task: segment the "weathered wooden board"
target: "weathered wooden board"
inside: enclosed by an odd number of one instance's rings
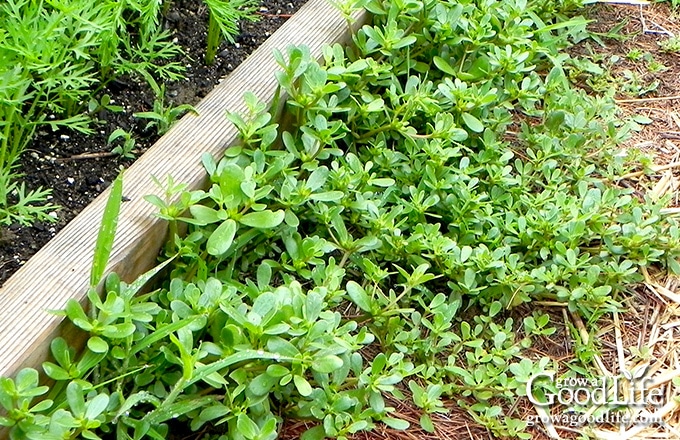
[[[225,111],[245,112],[242,96],[247,91],[253,91],[262,101],[271,102],[277,89],[274,74],[278,67],[271,53],[275,48],[283,52],[290,45],[307,45],[314,56],[320,57],[323,44],[349,41],[349,30],[343,17],[325,0],[310,0],[253,54],[196,106],[199,115],[187,115],[124,173],[124,195],[128,200],[122,206],[116,239],[107,271],[115,271],[125,280],[130,281],[153,265],[166,233],[167,223],[154,217],[155,208],[143,199],[144,195],[161,193],[152,181],[151,175],[163,180],[171,174],[176,182],[187,182],[193,190],[206,185],[205,173],[200,164],[200,155],[207,151],[217,156],[237,140],[237,132],[225,117]],[[83,301],[88,285],[90,268],[96,237],[108,193],[108,189],[93,202],[0,288],[0,376],[12,376],[22,367],[37,367],[48,356],[50,340],[61,334],[71,340],[84,337],[67,325],[62,325],[63,318],[52,315],[47,311],[63,308],[68,299],[73,298]],[[357,27],[366,18],[363,12],[357,15]]]

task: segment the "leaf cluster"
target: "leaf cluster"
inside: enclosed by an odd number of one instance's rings
[[[194,430],[210,427],[213,439],[274,439],[285,417],[316,422],[302,439],[344,438],[382,423],[396,429],[408,429],[409,423],[396,417],[389,399],[410,399],[422,412],[420,426],[434,432],[432,414],[446,411],[443,399],[453,399],[496,436],[531,438],[525,423],[506,409],[523,396],[532,375],[555,366],[550,359],[524,355],[535,339],[556,333],[549,316],[534,306],[538,300],[561,305],[590,323],[623,305],[628,285],[640,281],[639,268],[657,264],[679,273],[680,229],[660,212],[663,203],[640,198],[615,182],[631,166],[614,148],[632,127],[616,120],[612,101],[588,95],[570,85],[562,49],[582,36],[585,20],[561,15],[575,6],[569,2],[494,1],[461,2],[374,0],[365,5],[375,18],[354,35],[354,47],[326,46],[321,64],[303,47],[275,54],[282,68],[276,76],[288,99],[279,117],[251,94],[246,95],[247,113],[227,115],[241,132],[242,144],[227,150],[223,157],[202,156],[210,184],[205,191],[192,191],[168,178],[163,197],[147,196],[171,226],[163,263],[128,286],[114,275],[107,278],[102,299],[91,292],[92,314],[72,300],[63,313],[91,336],[79,361],[61,339],[52,344],[56,363],[46,363],[43,370],[59,384],[50,391],[38,386],[30,369],[0,383],[0,402],[9,413],[0,422],[11,427],[13,438],[94,438],[109,434],[121,439],[166,438],[170,425],[181,421]],[[586,349],[576,338],[574,369],[588,372]],[[150,278],[167,271],[152,292],[138,295]],[[536,310],[518,320],[510,314],[526,303]],[[37,409],[32,399],[46,396]]]

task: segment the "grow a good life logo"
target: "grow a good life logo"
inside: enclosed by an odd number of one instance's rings
[[[663,388],[647,375],[648,365],[629,372],[624,370],[620,376],[606,376],[594,378],[574,377],[558,379],[555,372],[545,372],[534,374],[526,384],[526,394],[531,403],[544,409],[541,415],[531,418],[528,422],[530,426],[539,421],[544,424],[559,425],[574,427],[590,425],[645,426],[663,423],[662,419],[654,413],[667,403]],[[563,414],[553,414],[550,410],[559,405],[564,409]]]

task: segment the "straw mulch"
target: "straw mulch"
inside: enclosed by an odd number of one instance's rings
[[[461,439],[480,440],[493,438],[486,430],[472,419],[467,412],[451,402],[446,405],[449,412],[444,414],[430,414],[435,430],[431,433],[421,429],[419,422],[421,411],[411,403],[410,396],[402,401],[395,399],[390,396],[386,396],[386,405],[395,408],[394,412],[389,415],[410,422],[410,427],[404,431],[392,429],[383,424],[378,424],[374,430],[360,432],[352,436],[351,440],[452,440]],[[285,425],[279,437],[282,440],[291,440],[298,439],[301,434],[315,425],[299,421],[291,421]]]
[[[635,6],[623,4],[595,5],[589,12],[590,17],[597,20],[589,28],[603,36],[620,25],[624,39],[603,38],[607,47],[592,45],[588,50],[592,53],[607,57],[620,57],[610,68],[613,76],[624,81],[633,72],[641,82],[641,90],[650,85],[653,90],[640,96],[616,96],[622,118],[641,116],[648,118],[652,123],[643,125],[621,147],[625,149],[635,149],[652,156],[653,164],[621,177],[619,184],[634,189],[637,195],[655,198],[670,197],[670,207],[662,211],[663,215],[680,215],[680,82],[680,53],[664,52],[660,45],[662,41],[680,35],[680,17],[671,10],[669,3],[657,3],[644,6]],[[680,279],[664,272],[643,270],[645,282],[635,288],[624,302],[625,311],[608,314],[597,324],[598,331],[593,342],[600,348],[598,355],[593,356],[592,368],[602,377],[619,376],[632,371],[644,372],[648,390],[659,388],[664,405],[625,409],[630,420],[655,420],[661,422],[648,424],[595,423],[575,428],[547,423],[537,430],[551,438],[574,438],[581,434],[604,439],[680,439],[680,297]],[[588,343],[590,338],[580,318],[561,310],[566,329],[567,322],[579,331],[582,343]],[[568,338],[553,338],[551,358],[558,359],[560,352],[556,347],[564,346],[564,362],[571,358]],[[625,56],[636,50],[648,56],[643,60],[631,60]],[[649,69],[650,62],[657,62],[666,67],[655,72]],[[593,406],[585,414],[595,417],[600,408]],[[552,408],[552,415],[559,415],[564,408]],[[623,392],[628,393],[627,382],[622,381]],[[642,400],[639,390],[633,395]]]

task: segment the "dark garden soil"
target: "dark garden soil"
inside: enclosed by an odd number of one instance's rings
[[[135,112],[152,110],[154,95],[148,86],[134,78],[122,78],[109,84],[101,94],[110,94],[114,104],[122,106],[126,111],[120,113],[102,112],[97,116],[100,122],[94,126],[95,134],[88,136],[68,131],[52,131],[47,128],[42,129],[24,154],[19,167],[28,188],[52,188],[52,203],[61,207],[55,214],[55,223],[38,223],[31,227],[14,224],[0,231],[0,285],[10,276],[107,187],[118,173],[120,167],[127,167],[134,161],[110,153],[113,147],[107,144],[108,135],[118,127],[133,132],[137,140],[134,152],[137,158],[159,138],[154,131],[145,131],[147,121],[132,117]],[[181,62],[187,67],[185,80],[167,84],[166,100],[175,105],[198,103],[223,77],[227,75],[258,47],[303,4],[306,0],[264,0],[258,10],[258,22],[241,22],[241,33],[236,39],[236,44],[223,43],[213,66],[206,66],[203,59],[206,41],[208,12],[202,2],[191,0],[177,0],[168,14],[165,25],[186,53]]]

